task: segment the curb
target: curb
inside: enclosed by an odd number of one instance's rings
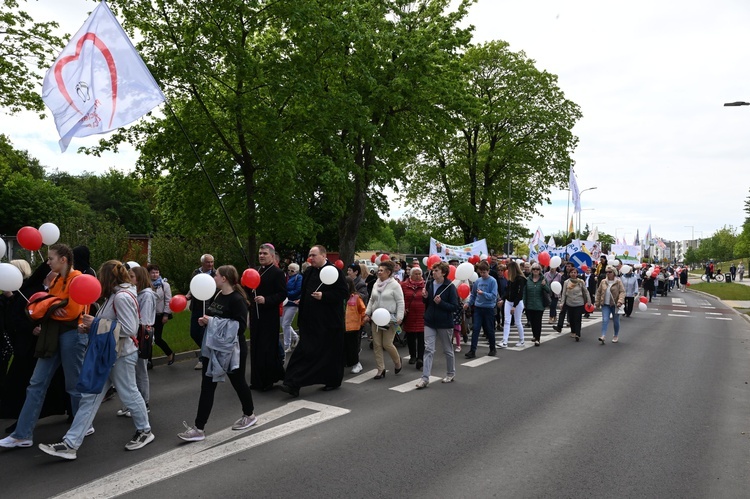
[[[750,324],[750,315],[739,312],[736,308],[727,306],[728,308],[741,317]],[[724,304],[724,300],[721,299],[714,295],[701,291],[688,289],[689,292],[691,292],[714,298],[720,301]]]

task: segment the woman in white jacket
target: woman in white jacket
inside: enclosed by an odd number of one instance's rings
[[[102,297],[106,299],[97,314],[98,318],[116,320],[121,328],[117,344],[117,358],[102,391],[97,394],[82,393],[80,405],[70,428],[59,444],[39,444],[39,449],[50,455],[70,460],[76,459],[78,449],[82,444],[86,433],[91,427],[97,411],[111,384],[115,384],[123,404],[130,409],[136,432],[132,439],[124,446],[128,450],[137,450],[154,440],[149,421],[145,403],[136,386],[135,366],[138,359],[138,348],[132,339],[137,335],[139,311],[135,286],[131,282],[126,266],[117,260],[111,260],[104,263],[99,270],[98,274],[102,289]],[[95,317],[85,314],[78,332],[86,335]]]
[[[383,350],[387,351],[394,363],[395,374],[400,373],[402,366],[401,359],[393,342],[396,332],[396,324],[400,325],[403,318],[405,305],[403,291],[399,283],[393,276],[395,265],[389,260],[381,263],[377,271],[378,279],[374,284],[365,314],[364,322],[368,323],[374,311],[380,308],[386,309],[391,315],[391,321],[385,328],[372,324],[373,348],[378,371],[374,379],[383,379],[386,374]]]

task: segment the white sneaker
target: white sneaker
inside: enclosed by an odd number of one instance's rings
[[[176,436],[185,441],[201,441],[205,439],[205,435],[204,431],[196,428],[188,426],[186,422],[183,421],[186,431],[180,433]]]
[[[351,373],[353,374],[357,374],[363,371],[363,366],[359,362],[351,369]]]
[[[427,387],[429,383],[430,382],[423,380],[425,379],[421,379],[417,382],[416,387],[418,389],[423,389]]]
[[[462,347],[458,346],[454,348],[455,352],[461,352],[461,348]]]
[[[16,439],[11,436],[8,436],[0,440],[0,447],[7,448],[25,448],[33,446],[33,441],[30,439]]]
[[[524,341],[520,341],[516,343],[515,346],[518,347],[524,346],[525,342]]]
[[[506,342],[502,342],[497,345],[497,348],[502,349],[504,349],[508,347],[508,344]]]
[[[194,368],[194,370],[202,370],[203,366],[202,360],[201,362],[199,359]]]
[[[257,417],[253,414],[249,415],[244,415],[233,424],[232,430],[243,430],[248,428],[253,425],[257,422]]]
[[[120,417],[132,417],[129,409],[125,407],[123,407],[117,411],[116,415]]]
[[[137,430],[135,434],[131,440],[125,445],[126,450],[130,450],[130,451],[139,449],[143,447],[154,440],[155,438],[154,434],[150,431],[141,430]]]
[[[66,443],[62,442],[61,443],[51,444],[39,444],[39,449],[48,454],[53,456],[58,457],[69,460],[74,460],[77,458],[77,454],[76,449],[70,448]]]
[[[442,379],[442,383],[450,383],[454,381],[455,375],[449,375]]]
[[[299,341],[299,336],[295,334],[294,338],[292,339],[291,348],[292,349],[296,348],[297,345]]]
[[[291,347],[287,347],[286,349],[285,347],[284,353],[287,354],[291,353],[292,350]]]
[[[95,433],[95,428],[92,426],[86,431],[85,436],[89,436]]]

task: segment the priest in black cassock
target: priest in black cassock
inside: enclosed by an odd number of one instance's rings
[[[251,302],[250,308],[250,354],[251,388],[264,391],[270,390],[276,382],[284,379],[284,369],[279,342],[280,320],[280,306],[286,298],[286,280],[284,272],[275,265],[275,247],[268,242],[259,247],[258,259],[261,266],[257,270],[261,277],[260,283],[255,291],[246,290]]]
[[[341,385],[344,371],[343,347],[345,328],[345,304],[348,297],[348,287],[343,273],[337,269],[338,279],[331,285],[322,284],[320,277],[322,268],[333,265],[326,259],[327,253],[325,247],[318,245],[311,247],[309,254],[310,267],[303,274],[302,291],[299,304],[298,324],[300,341],[292,354],[287,367],[285,380],[280,389],[295,397],[298,396],[300,387],[323,383],[323,391],[336,389]]]

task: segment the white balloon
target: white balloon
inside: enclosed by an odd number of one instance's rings
[[[674,280],[674,276],[670,275],[668,278],[669,281],[673,281]]]
[[[613,265],[616,266],[622,265],[622,263],[619,259],[615,259]]]
[[[0,259],[1,259],[6,255],[7,247],[5,241],[2,239],[0,239]]]
[[[381,263],[381,256],[377,256],[374,263],[377,265],[380,265]]]
[[[488,256],[485,254],[484,254],[480,256],[480,261],[487,260]]]
[[[199,300],[204,301],[210,299],[214,294],[216,290],[216,284],[213,277],[205,273],[200,273],[192,278],[190,285],[190,291],[193,297]]]
[[[471,276],[469,276],[468,280],[473,283],[474,282],[477,280],[478,280],[479,276],[478,276],[477,272],[473,272]]]
[[[632,270],[632,268],[628,265],[623,265],[621,268],[621,272],[624,274],[630,273]]]
[[[474,273],[474,265],[468,262],[464,262],[459,265],[456,270],[455,277],[458,280],[468,280],[472,273]]]
[[[132,269],[140,266],[137,262],[133,261],[129,261],[127,262],[126,262],[129,268]]]
[[[648,270],[646,273],[646,277],[652,277],[653,273],[653,271],[652,270]]]
[[[614,260],[614,256],[609,254],[608,255],[607,253],[606,258],[608,262],[608,263],[613,261]]]
[[[429,257],[423,257],[422,262],[425,267],[427,266],[428,258]]]
[[[377,326],[384,327],[388,325],[390,321],[391,317],[390,312],[384,308],[378,308],[373,312],[372,316],[372,320]]]
[[[637,269],[638,269],[642,268],[642,264],[640,263],[636,263],[635,265],[634,263],[634,268]]]
[[[553,293],[557,294],[561,293],[562,287],[561,283],[557,281],[553,281],[550,285],[550,289],[551,289]]]
[[[522,265],[524,262],[524,260],[519,258],[520,259],[516,259],[515,262],[520,265]]]
[[[0,263],[0,290],[5,291],[14,291],[19,290],[23,282],[23,276],[20,270],[14,265],[7,263]]]
[[[331,265],[325,265],[321,270],[320,274],[320,278],[323,284],[330,285],[334,283],[338,280],[339,275],[338,270],[335,266]]]
[[[59,240],[60,235],[60,231],[58,227],[54,224],[49,222],[41,225],[38,229],[42,236],[42,242],[46,245],[51,245],[55,243]]]
[[[643,302],[639,303],[638,307],[640,311],[646,311],[648,307],[647,307],[646,303],[641,303]]]
[[[553,268],[558,268],[561,264],[562,262],[560,257],[558,256],[553,256],[550,260],[550,267]]]

